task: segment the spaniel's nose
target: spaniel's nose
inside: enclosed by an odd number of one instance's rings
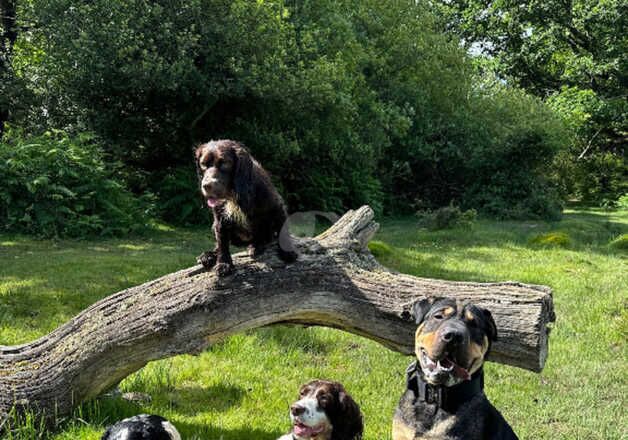
[[[305,411],[305,407],[295,404],[290,407],[291,413],[293,416],[297,416],[302,415]]]
[[[212,177],[206,176],[202,181],[202,186],[205,191],[211,191],[212,187],[216,184],[218,180],[217,179]]]

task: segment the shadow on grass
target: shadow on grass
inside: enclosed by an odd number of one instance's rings
[[[191,416],[195,415],[204,408],[210,408],[214,411],[226,411],[241,401],[245,393],[245,389],[235,386],[222,384],[219,384],[208,387],[192,386],[178,388],[168,393],[168,404],[174,408],[179,413]]]
[[[286,433],[278,430],[270,431],[244,427],[233,429],[227,429],[218,427],[208,426],[201,423],[196,424],[192,423],[181,422],[175,424],[184,439],[193,440],[275,440]]]
[[[275,326],[258,329],[251,332],[259,339],[261,344],[272,343],[285,352],[294,351],[298,351],[305,354],[322,355],[327,354],[330,350],[328,342],[318,337],[315,332],[305,331],[294,332],[296,326],[280,325],[273,325]]]
[[[568,236],[571,244],[566,248],[578,251],[586,246],[586,251],[607,255],[616,252],[609,247],[609,243],[623,233],[628,232],[628,222],[610,221],[610,217],[626,217],[626,213],[618,211],[605,213],[583,212],[566,212],[560,222],[530,221],[499,221],[479,220],[473,228],[465,229],[457,228],[445,230],[431,231],[419,228],[417,220],[413,217],[384,221],[376,239],[396,247],[395,254],[405,251],[425,252],[425,255],[436,254],[443,257],[459,254],[461,258],[479,259],[488,263],[496,257],[472,248],[522,248],[534,250],[547,248],[533,244],[535,237],[551,232],[562,232]],[[433,261],[413,262],[412,267],[430,269]],[[459,275],[467,276],[473,274],[459,273],[453,275],[457,280]],[[402,256],[398,262],[403,266],[406,258]],[[394,255],[389,255],[385,257],[395,262]],[[437,269],[436,273],[444,274]],[[431,270],[426,271],[430,273],[435,273]]]
[[[53,329],[95,302],[111,294],[194,264],[196,255],[209,245],[208,235],[194,229],[168,232],[158,231],[155,236],[126,239],[54,240],[39,240],[25,236],[0,234],[0,324],[0,344],[26,343],[34,334],[41,335]]]

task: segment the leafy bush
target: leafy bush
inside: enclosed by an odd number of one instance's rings
[[[603,206],[614,206],[620,196],[628,191],[628,169],[624,157],[610,152],[601,152],[592,154],[585,158],[576,162],[575,171],[575,177],[576,181],[575,190],[575,195],[580,198],[583,202]]]
[[[616,204],[618,209],[628,209],[628,193],[625,193],[618,199]]]
[[[368,247],[373,256],[378,257],[382,257],[386,256],[391,255],[393,251],[391,247],[387,244],[383,242],[374,240],[368,243]]]
[[[463,211],[457,206],[450,205],[431,211],[419,211],[417,215],[419,219],[419,225],[428,229],[433,230],[450,229],[455,227],[468,228],[474,224],[477,218],[477,211],[473,209]]]
[[[200,193],[198,179],[194,170],[194,165],[167,168],[163,171],[152,173],[149,186],[155,189],[156,195],[155,211],[160,218],[168,222],[179,225],[201,224],[210,222],[211,215],[207,207],[203,202]]]
[[[567,247],[571,245],[572,241],[570,237],[567,233],[561,232],[550,232],[548,233],[540,234],[535,236],[530,239],[530,244],[534,246],[545,247]]]
[[[563,191],[567,196],[579,199],[586,204],[613,207],[620,196],[628,191],[628,167],[626,166],[625,153],[621,136],[628,109],[627,101],[618,97],[610,98],[614,93],[601,95],[588,88],[562,86],[560,91],[554,94],[548,99],[548,103],[563,120],[569,130],[570,138],[570,146],[562,152],[555,164],[555,179],[563,187]]]
[[[628,250],[628,234],[623,234],[618,237],[610,242],[609,245],[612,248],[625,251]]]
[[[145,200],[137,198],[115,179],[115,165],[105,162],[101,148],[89,134],[71,138],[62,132],[48,132],[40,136],[27,138],[17,131],[11,131],[0,144],[0,225],[2,229],[33,234],[44,237],[78,237],[86,235],[120,235],[143,229],[147,220]]]
[[[212,138],[233,138],[244,142],[272,176],[292,211],[321,210],[338,212],[367,203],[379,212],[411,212],[413,200],[423,199],[431,210],[454,203],[498,217],[554,217],[561,207],[544,174],[564,139],[558,121],[541,102],[494,78],[477,77],[473,62],[457,39],[442,33],[441,25],[427,5],[386,0],[322,0],[315,2],[252,2],[248,0],[221,0],[178,2],[147,2],[143,0],[96,0],[80,3],[63,0],[35,0],[23,8],[24,21],[39,24],[28,28],[28,38],[18,39],[15,63],[36,97],[24,126],[86,127],[105,140],[106,154],[125,165],[125,174],[142,178],[131,183],[134,191],[148,190],[159,197],[158,213],[170,222],[187,223],[205,221],[194,200],[197,190],[189,170],[191,145]]]

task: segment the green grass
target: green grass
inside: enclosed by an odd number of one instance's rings
[[[454,280],[485,281],[515,280],[551,286],[554,290],[557,321],[551,334],[549,359],[542,375],[492,363],[487,366],[487,394],[523,439],[620,439],[628,437],[628,418],[625,411],[628,393],[628,269],[626,248],[610,244],[628,232],[628,211],[610,212],[580,210],[567,212],[560,223],[478,221],[473,228],[430,232],[417,228],[414,218],[384,220],[373,249],[383,265],[413,275]],[[153,363],[123,381],[120,389],[151,394],[150,404],[131,404],[115,396],[84,404],[71,419],[64,421],[50,437],[55,440],[98,439],[105,425],[117,419],[140,412],[158,413],[171,419],[187,439],[274,440],[288,429],[287,409],[300,383],[318,376],[342,381],[361,405],[366,419],[366,440],[390,439],[391,416],[404,384],[404,371],[409,359],[366,339],[331,329],[276,327],[235,335],[198,356],[181,356]],[[26,237],[0,235],[0,345],[24,343],[47,333],[95,301],[107,295],[194,263],[194,257],[209,245],[208,230],[163,230],[146,239],[83,241],[37,241]],[[535,237],[560,233],[569,237],[568,243],[557,246],[535,245]],[[14,439],[38,439],[36,422],[30,421]]]

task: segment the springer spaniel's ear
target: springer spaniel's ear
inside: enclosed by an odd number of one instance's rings
[[[253,161],[247,150],[242,145],[238,145],[234,147],[236,155],[236,165],[234,173],[234,189],[240,206],[245,212],[249,210],[252,204],[253,192],[254,188],[253,181]]]
[[[197,167],[199,164],[199,160],[203,151],[205,144],[199,144],[194,150],[194,154],[195,160]]]
[[[340,408],[340,413],[332,421],[333,430],[332,431],[332,440],[361,440],[363,432],[363,418],[359,406],[345,390],[341,389],[338,393],[338,400]]]

